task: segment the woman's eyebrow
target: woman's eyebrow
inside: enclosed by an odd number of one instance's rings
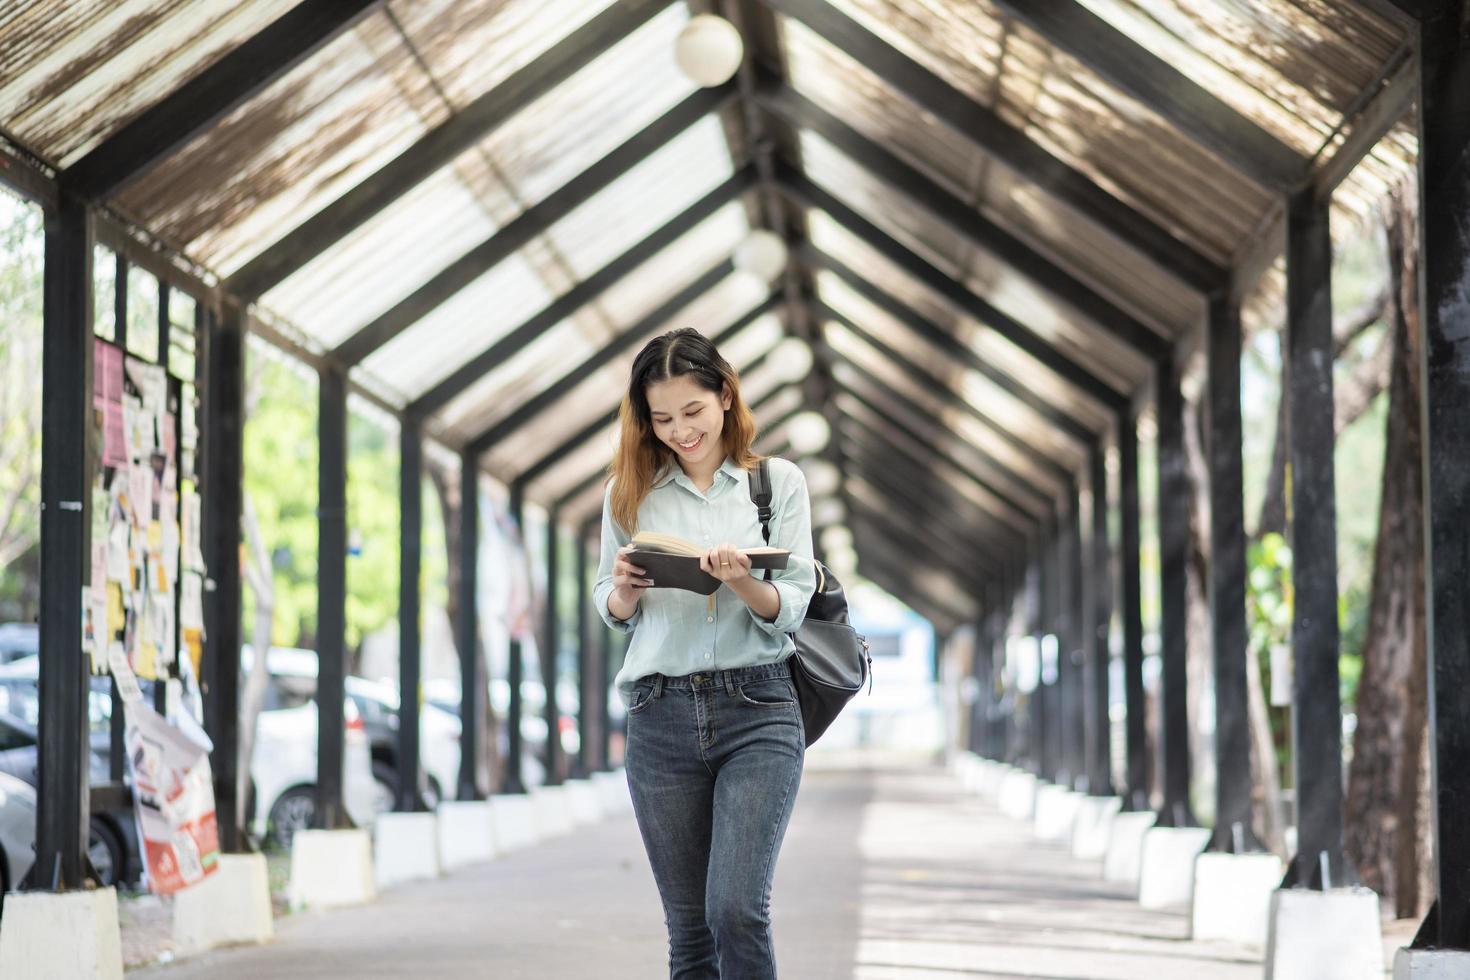
[[[685,404],[682,408],[686,409],[690,407],[702,403],[698,398]],[[659,410],[650,410],[651,415],[666,415],[670,413]]]

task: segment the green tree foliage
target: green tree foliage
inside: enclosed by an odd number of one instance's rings
[[[259,342],[251,342],[247,354],[247,386],[248,414],[245,429],[245,487],[255,504],[263,538],[272,556],[276,596],[273,643],[314,648],[317,642],[318,466],[318,393],[315,379],[304,368]],[[397,614],[399,544],[398,457],[396,434],[381,417],[351,410],[348,428],[349,459],[347,492],[349,553],[347,568],[346,642],[351,649]],[[245,593],[245,621],[253,614],[253,598]],[[442,569],[442,547],[437,555]]]
[[[44,236],[41,210],[0,191],[0,616],[6,619],[30,619],[37,612],[41,431],[41,391],[39,365],[41,361]]]

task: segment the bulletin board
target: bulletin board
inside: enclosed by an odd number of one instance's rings
[[[184,384],[163,367],[136,358],[108,340],[94,340],[93,460],[90,575],[83,589],[83,646],[94,674],[109,673],[122,661],[138,679],[155,680],[180,676],[179,652],[188,655],[188,675],[198,678],[204,638],[202,604],[205,567],[201,547],[201,504],[197,471],[198,423],[195,405],[182,405]]]

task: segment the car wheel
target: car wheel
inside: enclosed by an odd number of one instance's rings
[[[399,781],[398,772],[387,763],[375,760],[372,764],[374,784],[374,798],[373,805],[375,814],[385,813],[393,810],[397,800]]]
[[[268,817],[267,832],[272,841],[284,849],[289,849],[296,832],[310,828],[313,824],[316,803],[315,788],[311,786],[298,786],[285,791],[272,806]]]
[[[103,886],[117,886],[126,863],[126,853],[118,834],[105,822],[95,818],[90,821],[87,857],[98,876],[98,883]]]

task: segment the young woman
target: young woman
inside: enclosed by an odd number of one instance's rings
[[[628,706],[626,768],[638,824],[661,897],[669,936],[669,967],[672,980],[763,980],[777,976],[768,912],[775,861],[794,803],[803,765],[804,731],[788,664],[794,645],[786,633],[799,625],[815,589],[808,497],[803,474],[792,462],[772,458],[769,463],[774,511],[770,544],[793,552],[787,568],[766,579],[751,575],[750,560],[738,549],[765,543],[747,478],[760,459],[753,451],[755,420],[741,398],[737,374],[704,336],[685,328],[650,341],[633,363],[628,391],[621,408],[621,432],[604,506],[599,577],[593,596],[598,612],[611,627],[633,635],[616,684]],[[629,538],[640,529],[676,535],[706,548],[700,566],[723,584],[711,598],[678,589],[661,589],[627,558]]]

